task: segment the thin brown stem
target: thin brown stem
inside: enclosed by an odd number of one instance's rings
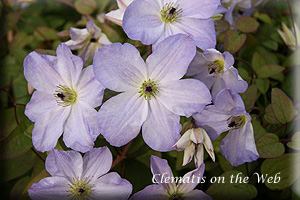
[[[126,158],[126,156],[125,156],[128,150],[132,143],[133,142],[129,142],[124,148],[120,155],[115,159],[111,167],[112,170],[115,166]]]
[[[35,154],[41,161],[45,162],[45,161],[33,147],[31,149]]]

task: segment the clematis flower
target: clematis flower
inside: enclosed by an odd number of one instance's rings
[[[213,98],[215,98],[218,93],[223,89],[230,89],[238,93],[244,93],[248,86],[247,82],[242,79],[239,75],[237,69],[233,67],[234,59],[232,55],[228,52],[224,52],[223,54],[218,51],[214,49],[209,49],[200,54],[198,51],[196,55],[189,67],[186,75],[191,76],[195,76],[195,78],[205,83],[208,88],[211,89]]]
[[[224,132],[229,131],[229,132],[222,141],[220,145],[220,151],[233,166],[237,166],[242,164],[246,162],[254,161],[258,159],[259,155],[256,148],[254,137],[253,128],[251,123],[251,119],[250,115],[246,112],[243,101],[239,95],[227,89],[224,89],[219,93],[214,102],[214,105],[207,106],[201,113],[198,113],[193,116],[197,124],[205,129],[213,141],[217,137]]]
[[[117,2],[119,9],[112,11],[106,14],[106,19],[107,19],[112,22],[120,26],[122,26],[122,24],[124,13],[127,8],[133,1],[134,0],[117,0]]]
[[[204,50],[210,48],[214,48],[216,44],[216,36],[214,22],[211,17],[217,12],[218,7],[220,4],[220,0],[170,0],[166,1],[162,0],[136,0],[129,5],[125,12],[123,22],[123,27],[128,37],[134,40],[140,40],[142,43],[147,45],[154,44],[154,48],[163,40],[168,37],[180,33],[190,35],[195,42],[196,46]]]
[[[100,127],[100,132],[111,145],[116,146],[120,146],[124,145],[136,137],[142,128],[144,141],[153,149],[159,151],[169,151],[180,137],[181,126],[179,122],[181,116],[191,116],[192,114],[202,110],[205,106],[211,102],[211,98],[208,88],[201,82],[194,79],[188,79],[180,80],[186,72],[189,64],[195,55],[196,49],[194,44],[190,37],[182,34],[178,34],[164,40],[152,54],[147,58],[146,63],[142,59],[138,50],[130,44],[115,44],[104,46],[97,52],[94,58],[94,70],[96,78],[106,87],[111,90],[122,93],[105,102],[100,109],[98,115],[98,120]]]
[[[167,160],[155,156],[151,156],[151,170],[157,184],[155,184],[148,186],[141,191],[135,194],[131,198],[131,200],[154,200],[152,199],[159,200],[168,200],[166,199],[175,200],[179,199],[188,200],[193,200],[197,199],[206,200],[212,200],[211,197],[200,190],[194,189],[202,179],[204,172],[205,165],[203,164],[198,168],[186,174],[181,178],[184,180],[176,184],[175,182],[170,180],[175,178],[172,173],[170,166],[168,164]]]
[[[204,147],[212,159],[214,161],[215,161],[215,157],[213,147],[211,140],[205,130],[201,128],[192,128],[185,132],[182,136],[176,143],[174,147],[179,150],[184,150],[183,166],[187,165],[192,159],[194,156],[194,160],[196,168],[200,167],[203,162],[204,158]]]
[[[232,27],[236,26],[235,25],[235,21],[238,17],[243,16],[251,16],[254,10],[254,8],[263,2],[263,0],[259,0],[255,2],[251,0],[221,0],[222,5],[226,8],[227,8],[227,11],[225,13],[225,20],[229,22]]]
[[[36,183],[34,183],[28,191],[29,195],[32,200],[69,200],[74,199],[97,200],[101,199],[110,200],[127,200],[132,191],[132,185],[127,180],[123,179],[115,172],[108,173],[111,167],[112,161],[112,155],[107,147],[93,149],[87,153],[82,158],[81,154],[75,151],[63,151],[55,149],[51,151],[46,159],[46,169],[51,176],[43,179]]]
[[[286,45],[292,50],[294,51],[298,48],[296,47],[300,47],[300,44],[296,44],[296,39],[293,33],[293,31],[288,28],[285,23],[282,22],[282,30],[277,30],[279,34],[283,40]],[[300,30],[297,25],[296,23],[295,26],[296,37],[299,38],[300,38]],[[297,41],[298,43],[300,42],[298,41]]]
[[[97,112],[94,108],[100,106],[103,97],[104,87],[94,78],[92,65],[82,70],[83,66],[83,62],[81,58],[72,54],[70,49],[65,44],[61,44],[57,49],[57,56],[42,55],[35,52],[30,53],[24,60],[24,75],[29,84],[36,89],[33,94],[29,103],[26,105],[25,114],[29,119],[35,123],[32,133],[32,139],[34,147],[39,151],[44,152],[53,149],[56,145],[58,139],[64,132],[63,139],[66,146],[81,152],[85,152],[93,148],[94,142],[99,134],[99,128],[96,119]]]
[[[70,34],[71,40],[70,40],[64,43],[67,45],[73,50],[79,49],[80,51],[79,56],[83,59],[85,64],[89,59],[92,59],[95,53],[100,47],[104,45],[111,44],[110,40],[107,37],[101,30],[98,26],[97,27],[91,19],[87,24],[85,29],[71,28],[70,29]]]

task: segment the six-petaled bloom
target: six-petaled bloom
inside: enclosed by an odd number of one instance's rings
[[[213,19],[211,18],[217,11],[218,7],[220,4],[220,0],[170,0],[166,1],[162,0],[136,0],[129,5],[125,12],[123,20],[123,27],[128,37],[134,40],[139,40],[144,44],[148,45],[153,44],[155,49],[159,43],[159,42],[172,35],[180,33],[190,35],[195,42],[196,46],[204,50],[210,48],[214,48],[216,44],[216,37],[214,23]]]
[[[112,155],[107,147],[93,149],[87,153],[82,157],[80,153],[73,151],[63,151],[55,149],[51,151],[46,159],[46,164],[45,162],[46,169],[51,176],[43,179],[37,183],[34,183],[28,191],[29,195],[32,200],[69,200],[67,199],[97,200],[101,199],[106,200],[127,200],[132,191],[132,185],[127,180],[123,179],[115,172],[108,173],[111,167],[112,161]]]
[[[231,164],[231,165],[236,166],[240,165],[246,162],[256,161],[259,157],[255,144],[253,128],[250,115],[246,112],[244,104],[242,99],[239,94],[233,92],[227,89],[223,89],[217,96],[214,102],[214,105],[210,105],[205,108],[201,113],[198,113],[193,116],[199,126],[205,128],[212,140],[216,139],[219,135],[227,131],[230,131],[221,142],[220,147],[221,152]]]
[[[87,23],[87,24],[85,29],[71,28],[70,29],[70,34],[71,40],[65,42],[72,50],[76,50],[76,49],[80,50],[79,56],[84,60],[84,63],[88,62],[89,60],[93,58],[95,53],[100,47],[104,45],[111,44],[110,40],[107,37],[101,30],[98,26],[96,26],[92,20]]]
[[[161,199],[178,200],[193,200],[197,199],[206,200],[212,200],[211,197],[200,190],[194,189],[200,182],[202,178],[204,173],[205,165],[203,164],[199,167],[183,176],[181,182],[179,179],[176,184],[176,182],[170,167],[168,164],[167,160],[155,156],[151,156],[151,170],[156,183],[158,184],[149,185],[141,191],[133,195],[130,200],[149,200],[158,199],[163,200]]]
[[[98,107],[101,103],[103,97],[104,87],[95,79],[92,66],[83,69],[83,62],[81,58],[72,54],[70,49],[65,44],[61,44],[57,49],[57,56],[43,55],[33,52],[28,55],[24,61],[24,74],[27,81],[36,89],[30,101],[26,106],[25,113],[28,118],[35,123],[32,133],[32,139],[34,147],[41,152],[49,151],[55,147],[58,139],[63,133],[63,140],[67,146],[77,151],[85,152],[93,148],[94,142],[99,134],[99,128],[96,120],[97,112],[94,108]]]
[[[114,10],[110,12],[105,15],[108,20],[115,23],[120,26],[122,26],[122,24],[124,13],[127,8],[133,1],[134,0],[117,0],[117,2],[119,9],[115,10]]]
[[[170,151],[180,137],[181,124],[180,123],[180,116],[184,116],[188,117],[197,112],[200,112],[207,104],[211,103],[211,96],[207,87],[200,81],[193,79],[186,79],[180,80],[186,72],[189,65],[196,53],[196,48],[190,37],[182,34],[179,34],[165,39],[151,55],[147,58],[146,62],[142,59],[138,50],[133,46],[129,44],[113,44],[102,47],[96,54],[94,58],[94,70],[96,78],[106,87],[111,90],[121,93],[105,102],[99,110],[98,119],[100,126],[100,132],[111,145],[116,146],[123,146],[137,136],[140,131],[141,127],[144,140],[152,149],[159,151]]]
[[[238,93],[244,93],[248,86],[247,82],[242,79],[239,75],[237,69],[233,67],[234,59],[232,55],[228,52],[221,53],[214,49],[208,49],[202,53],[198,52],[189,67],[186,75],[191,76],[195,76],[195,78],[201,81],[206,84],[206,85],[210,90],[214,99],[218,93],[223,89],[229,89],[234,91]]]
[[[175,143],[174,147],[179,150],[184,150],[183,166],[187,165],[192,159],[194,157],[195,166],[198,167],[203,163],[204,159],[204,147],[214,162],[215,158],[213,146],[211,140],[205,130],[201,128],[193,128],[188,130],[182,135],[182,137]]]

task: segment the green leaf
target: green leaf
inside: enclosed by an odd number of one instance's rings
[[[257,96],[257,87],[256,85],[252,85],[250,86],[249,86],[245,93],[241,94],[241,96],[244,102],[246,109],[247,110],[252,109],[254,106]]]
[[[77,0],[74,5],[75,5],[75,9],[81,14],[90,14],[94,12],[96,10],[97,6],[97,2],[94,0]]]
[[[239,34],[236,30],[232,29],[231,29],[227,31],[224,40],[224,51],[227,51],[231,53],[231,54],[235,54],[244,44],[246,40],[247,37],[246,34]]]
[[[225,183],[214,183],[210,186],[206,192],[208,194],[213,197],[214,200],[225,200],[223,199],[232,200],[249,200],[255,198],[257,195],[257,190],[253,185],[246,183],[230,183],[231,176],[234,176],[233,180],[235,180],[235,178],[239,172],[234,170],[230,171],[227,171],[219,177],[224,177],[225,179]],[[239,176],[243,179],[245,176],[243,174],[239,174]]]
[[[257,74],[259,78],[268,78],[272,76],[276,75],[282,72],[285,68],[281,66],[277,65],[265,65],[261,67],[257,70]]]
[[[300,175],[300,171],[298,170],[293,170],[296,169],[300,169],[300,154],[298,153],[292,153],[288,154],[285,154],[277,158],[272,159],[268,159],[264,161],[261,167],[261,170],[262,174],[268,174],[268,177],[273,177],[277,174],[280,173],[279,178],[280,176],[280,180],[278,183],[270,182],[272,183],[265,182],[265,184],[269,189],[274,190],[282,190],[287,188],[293,184],[298,179]]]
[[[58,39],[58,36],[56,31],[55,30],[48,27],[38,27],[34,33],[35,38],[38,40],[44,41],[45,40],[54,40]]]
[[[262,137],[266,134],[267,134],[267,132],[262,126],[258,120],[253,117],[252,118],[252,122],[251,122],[253,126],[254,132],[255,141],[259,140]]]
[[[265,94],[268,90],[270,86],[270,82],[269,79],[257,79],[256,78],[255,83],[257,86],[259,91],[263,94]]]
[[[271,101],[272,109],[277,120],[283,124],[287,123],[293,120],[293,119],[295,115],[295,111],[294,106],[290,98],[281,90],[277,88],[273,88],[272,90],[271,97]]]
[[[296,150],[300,150],[300,132],[297,132],[292,136],[291,141],[292,142],[287,143],[287,145],[288,147]]]
[[[267,106],[265,110],[265,114],[264,117],[267,122],[271,124],[280,124],[280,123],[276,118],[273,112],[271,104]]]
[[[28,151],[28,152],[19,157],[14,159],[6,160],[6,161],[1,163],[0,167],[0,171],[5,171],[5,173],[3,173],[1,178],[0,183],[6,182],[14,179],[23,175],[31,169],[32,169],[34,161],[35,155],[32,151]]]
[[[277,135],[271,133],[267,133],[258,140],[256,144],[259,155],[262,158],[275,158],[280,156],[283,154],[284,154],[285,149],[283,144],[279,141],[279,139]]]
[[[272,50],[277,51],[278,47],[278,43],[274,41],[270,40],[267,41],[263,42],[262,41],[262,45]]]
[[[23,195],[23,192],[25,188],[28,183],[29,181],[30,183],[30,177],[26,176],[27,177],[24,177],[17,181],[13,188],[12,189],[10,195],[10,199],[17,200],[21,200]]]
[[[265,60],[259,53],[255,52],[253,55],[252,60],[252,64],[254,71],[256,71],[257,72],[261,67],[265,65]]]
[[[271,19],[268,15],[264,13],[260,13],[256,12],[255,14],[254,12],[254,17],[266,23],[271,24],[272,24],[272,20]]]
[[[10,159],[15,158],[27,152],[32,146],[31,138],[29,134],[27,133],[25,129],[27,129],[27,125],[22,125],[24,126],[20,126],[10,134],[8,138],[0,143],[1,144],[0,151],[0,160],[6,159]]]
[[[247,33],[254,32],[258,29],[259,25],[259,24],[255,18],[244,16],[240,17],[236,20],[236,27],[242,32]]]

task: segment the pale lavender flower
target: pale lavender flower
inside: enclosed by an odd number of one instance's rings
[[[107,147],[93,149],[87,153],[82,158],[81,154],[75,151],[63,151],[55,149],[51,151],[46,159],[46,164],[45,162],[46,169],[51,176],[43,179],[36,183],[34,183],[28,191],[29,195],[32,200],[69,200],[76,199],[97,200],[101,199],[106,200],[127,200],[132,191],[132,185],[127,180],[123,179],[115,172],[108,173],[112,164],[112,155]]]
[[[221,0],[222,5],[226,8],[227,8],[227,11],[225,11],[225,20],[229,22],[232,27],[235,27],[235,20],[241,16],[251,16],[254,10],[254,6],[255,7],[262,3],[262,0],[258,0],[255,4],[252,0]]]
[[[83,62],[81,58],[72,54],[70,49],[65,44],[61,44],[57,49],[57,56],[43,55],[33,52],[28,55],[24,61],[24,74],[27,81],[31,85],[36,89],[30,101],[26,106],[25,113],[28,118],[35,123],[32,133],[32,139],[34,147],[39,151],[43,152],[48,151],[54,148],[60,136],[64,133],[63,140],[68,147],[81,152],[85,152],[93,148],[94,142],[99,134],[99,128],[96,119],[97,112],[94,108],[100,106],[103,97],[104,87],[95,79],[92,66],[83,69]]]
[[[211,17],[217,12],[218,7],[220,4],[220,0],[166,0],[136,0],[129,5],[125,12],[123,20],[123,27],[128,37],[134,40],[139,40],[144,44],[148,45],[153,44],[155,49],[159,42],[172,35],[180,33],[190,35],[195,42],[196,46],[204,50],[210,48],[214,48],[216,44],[216,36],[214,22]]]
[[[253,128],[250,115],[246,112],[244,104],[242,98],[238,94],[231,91],[226,88],[219,93],[214,102],[214,105],[210,105],[205,108],[201,113],[198,113],[193,116],[197,124],[205,129],[210,136],[212,140],[216,139],[218,136],[224,132],[229,131],[229,132],[221,142],[220,147],[221,152],[231,164],[231,165],[236,166],[240,165],[246,162],[254,161],[258,159],[259,155],[256,148],[254,137]]]
[[[205,83],[207,87],[211,90],[213,98],[215,98],[218,93],[223,89],[230,89],[238,93],[244,93],[248,86],[247,82],[242,79],[239,75],[237,69],[233,67],[234,59],[232,55],[228,52],[221,53],[214,49],[209,49],[200,54],[198,51],[196,55],[189,67],[186,75],[191,76],[195,76],[195,78]]]
[[[112,11],[106,14],[106,19],[107,19],[112,22],[118,24],[116,25],[122,26],[122,24],[124,13],[127,8],[133,1],[134,0],[117,0],[117,2],[119,9],[115,10]]]
[[[194,157],[195,166],[198,168],[203,163],[204,159],[204,148],[205,148],[208,154],[209,154],[213,161],[215,161],[215,158],[213,146],[210,138],[204,129],[200,128],[194,128],[187,130],[182,136],[176,143],[174,147],[179,150],[184,150],[183,164],[182,165],[184,166],[188,164],[192,159]]]
[[[71,28],[70,29],[70,34],[71,40],[68,41],[64,43],[69,46],[72,50],[76,50],[76,49],[80,50],[79,56],[83,59],[85,64],[89,59],[92,59],[95,53],[100,47],[104,45],[111,44],[110,40],[107,37],[101,30],[98,26],[97,27],[91,19],[87,24],[85,29]]]
[[[111,90],[122,93],[105,102],[100,109],[98,115],[98,119],[100,126],[100,132],[111,145],[116,146],[120,146],[124,145],[136,137],[142,126],[143,137],[146,143],[153,149],[159,151],[169,151],[175,143],[180,137],[181,126],[179,122],[180,116],[184,116],[188,117],[197,112],[202,110],[205,106],[211,102],[211,96],[206,86],[200,81],[193,79],[186,79],[180,80],[186,72],[189,64],[192,60],[196,52],[196,48],[190,37],[182,34],[179,34],[165,39],[151,55],[147,58],[146,63],[142,58],[138,50],[132,44],[115,44],[104,46],[97,52],[94,58],[94,70],[96,78],[106,87]]]
[[[197,199],[206,200],[213,200],[210,196],[204,193],[203,191],[195,189],[195,188],[200,182],[202,178],[204,173],[205,165],[203,164],[198,168],[186,174],[182,177],[182,180],[177,182],[177,184],[173,181],[175,178],[167,161],[167,160],[154,156],[151,156],[151,169],[154,179],[157,184],[150,185],[145,188],[141,191],[135,194],[131,198],[131,200],[168,200],[166,199],[173,200],[177,199],[188,200],[199,200]]]

